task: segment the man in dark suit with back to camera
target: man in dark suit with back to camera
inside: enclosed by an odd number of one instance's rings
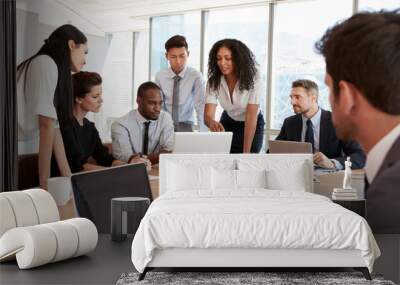
[[[365,156],[359,144],[354,141],[343,141],[338,139],[332,123],[331,112],[324,110],[318,106],[318,87],[316,83],[310,80],[297,80],[292,83],[292,88],[290,96],[292,106],[296,115],[286,118],[279,134],[275,140],[306,142],[312,143],[314,157],[314,163],[321,168],[334,169],[344,169],[344,162],[349,155],[352,162],[352,168],[360,168],[364,167],[365,161]]]
[[[346,140],[355,139],[360,143],[367,154],[366,170],[366,204],[367,210],[366,217],[374,233],[383,234],[400,234],[400,9],[392,12],[384,11],[372,13],[368,12],[359,13],[328,30],[316,46],[319,52],[325,57],[326,65],[326,74],[325,81],[330,90],[330,103],[332,107],[333,121],[339,138]]]

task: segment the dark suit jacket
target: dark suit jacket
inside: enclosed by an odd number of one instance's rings
[[[352,163],[352,168],[356,169],[364,167],[366,157],[360,145],[354,141],[342,141],[338,139],[332,122],[331,112],[321,109],[320,133],[319,142],[319,151],[321,152],[329,158],[338,160],[343,166],[347,156],[350,156]],[[292,141],[301,141],[302,126],[302,118],[301,113],[293,116],[286,118],[279,134],[276,138],[276,140]]]
[[[371,227],[373,232],[379,234],[400,234],[400,136],[395,142],[387,154],[376,176],[368,188],[366,192],[367,221]]]

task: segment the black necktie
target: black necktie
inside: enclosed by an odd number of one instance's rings
[[[146,122],[144,122],[144,128],[145,126],[143,141],[143,145],[142,154],[147,155],[148,153],[149,134],[148,132],[149,130],[150,121]]]
[[[307,127],[306,129],[305,138],[305,142],[307,142],[311,143],[313,152],[314,152],[314,135],[312,123],[310,119],[309,118],[306,122]]]

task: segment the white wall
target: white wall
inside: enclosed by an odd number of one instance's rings
[[[25,10],[17,9],[17,64],[37,53],[45,41],[49,36],[57,27],[46,24],[39,20],[39,15],[34,12],[30,12]],[[85,34],[88,40],[88,50],[89,52],[86,59],[86,64],[82,70],[93,71],[103,75],[105,63],[110,44],[110,37],[94,35],[86,33]],[[101,128],[103,119],[102,115],[102,111],[98,114],[88,114],[88,118]],[[67,22],[75,25],[74,22],[69,21]],[[76,25],[77,29],[81,26]]]
[[[108,52],[103,71],[103,105],[99,114],[96,114],[99,118],[97,126],[100,135],[105,142],[111,141],[111,124],[115,119],[124,115],[132,110],[133,102],[132,80],[133,52],[133,32],[116,32],[110,35],[111,41],[109,52]]]
[[[38,52],[38,51],[48,37],[57,27],[41,23],[39,20],[38,14],[18,9],[17,10],[17,64]],[[105,59],[109,45],[109,43],[106,37],[90,35],[91,34],[85,34],[88,39],[89,53],[87,57],[87,64],[83,69],[90,71],[95,71],[101,73],[103,69]]]
[[[110,125],[113,119],[120,116],[129,111],[132,107],[136,108],[136,93],[140,84],[149,80],[149,54],[150,30],[148,17],[140,27],[134,31],[134,59],[130,58],[125,51],[126,47],[120,44],[118,33],[114,33],[114,37],[100,30],[97,25],[73,12],[60,2],[51,0],[17,0],[17,64],[37,53],[50,34],[59,26],[65,24],[73,24],[87,36],[89,52],[83,70],[98,72],[103,78],[103,95],[104,103],[102,108],[98,114],[89,113],[87,118],[95,123],[103,140],[110,141]],[[128,71],[126,64],[132,64],[132,59],[134,66],[134,74]],[[124,65],[122,69],[116,67]],[[117,68],[117,72],[113,70]]]
[[[96,35],[101,36],[105,36],[105,31],[100,28],[96,23],[90,21],[84,17],[79,14],[79,9],[75,11],[66,5],[59,0],[16,0],[17,9],[25,11],[32,12],[37,14],[39,22],[47,25],[57,27],[63,24],[67,23],[72,24],[78,27],[86,34]],[[66,0],[70,2],[72,0]]]

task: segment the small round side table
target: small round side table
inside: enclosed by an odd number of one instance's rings
[[[150,199],[142,197],[120,197],[118,198],[113,198],[111,201],[111,237],[113,241],[124,241],[127,236],[127,222],[128,212],[133,212],[133,221],[129,221],[129,223],[134,225],[134,232],[131,234],[135,234],[139,226],[141,220],[144,216],[150,204]]]

